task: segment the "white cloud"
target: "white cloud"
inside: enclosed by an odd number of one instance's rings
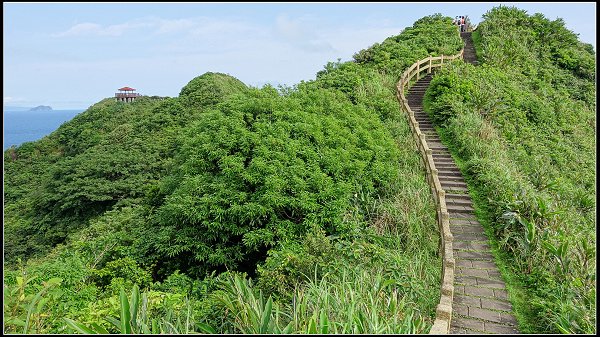
[[[7,104],[23,102],[25,101],[25,99],[18,97],[17,98],[9,96],[4,96],[3,99],[3,104]]]
[[[152,27],[154,26],[154,24],[145,20],[134,20],[126,23],[113,25],[108,26],[100,31],[98,35],[111,36],[121,36],[126,32],[137,28]]]
[[[100,25],[93,23],[82,23],[75,25],[69,29],[63,32],[58,33],[51,35],[54,37],[66,37],[73,36],[92,35],[97,34],[103,29]]]
[[[222,35],[249,33],[256,33],[256,28],[241,22],[214,19],[207,17],[203,17],[176,19],[171,20],[154,17],[146,17],[131,20],[123,23],[105,26],[95,23],[88,22],[76,24],[65,31],[53,34],[52,37],[96,36],[120,36],[129,31],[141,28],[149,29],[149,32],[155,34],[167,34],[181,32],[186,32],[192,35],[210,36],[216,38],[220,38],[216,34]]]
[[[173,20],[157,19],[157,28],[156,33],[162,34],[165,33],[170,33],[177,32],[182,30],[191,29],[198,24],[192,19],[181,19]]]
[[[276,17],[275,30],[276,34],[282,37],[287,42],[298,48],[311,52],[334,52],[336,51],[330,42],[323,38],[313,21],[308,18],[304,17],[293,19],[284,14],[283,14]]]
[[[165,20],[154,18],[138,18],[123,23],[105,26],[95,23],[86,22],[77,24],[65,31],[53,34],[51,35],[58,38],[63,37],[90,36],[121,36],[129,31],[140,28],[154,28],[155,31],[161,33],[180,29],[186,25],[182,25],[182,20]]]

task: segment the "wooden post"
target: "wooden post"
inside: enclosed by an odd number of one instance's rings
[[[416,73],[417,81],[419,80],[420,76],[420,66],[419,62],[421,61],[417,61],[417,66]]]
[[[432,69],[431,71],[432,65],[432,57],[430,56],[428,57],[429,61],[429,64],[428,73],[431,73]]]

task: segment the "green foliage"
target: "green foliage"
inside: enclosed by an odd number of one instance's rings
[[[223,331],[227,333],[279,333],[399,333],[423,333],[425,326],[423,320],[416,311],[410,309],[402,299],[401,283],[393,279],[384,279],[379,275],[364,269],[351,270],[343,269],[338,276],[326,275],[322,278],[316,277],[310,280],[306,286],[296,288],[291,301],[276,301],[271,297],[265,297],[262,291],[255,288],[251,281],[236,274],[232,274],[222,282],[222,289],[212,294],[222,307],[228,319],[233,322],[230,330]]]
[[[413,62],[428,55],[455,54],[463,45],[449,19],[436,14],[420,20],[402,33],[357,54],[356,62],[328,63],[314,81],[304,82],[292,88],[249,88],[232,76],[209,72],[190,81],[176,98],[143,97],[130,104],[103,99],[44,139],[5,151],[5,305],[11,332],[20,332],[29,316],[27,331],[42,333],[182,333],[195,331],[210,333],[256,332],[335,333],[421,333],[431,325],[439,295],[439,240],[433,203],[406,119],[400,114],[395,96],[396,78]],[[231,279],[227,270],[245,272],[257,279]],[[18,283],[19,272],[36,281]],[[21,271],[14,270],[19,257],[26,261]],[[61,278],[62,283],[46,287],[52,278]],[[294,298],[296,308],[284,300]],[[591,202],[581,195],[582,206]],[[123,290],[133,288],[130,297]]]
[[[108,262],[103,268],[92,271],[92,274],[98,285],[104,285],[126,282],[125,285],[131,286],[134,284],[138,284],[144,287],[150,285],[152,278],[149,272],[139,267],[134,259],[129,257],[125,257]]]
[[[163,185],[165,203],[158,209],[159,222],[149,235],[153,235],[156,249],[170,257],[191,254],[191,261],[210,267],[226,266],[231,269],[252,257],[252,252],[259,252],[276,244],[301,237],[311,226],[317,224],[330,233],[343,233],[353,226],[342,218],[351,206],[351,195],[360,190],[373,194],[378,193],[398,175],[393,163],[399,158],[395,145],[377,116],[347,102],[341,95],[324,90],[298,91],[287,97],[280,96],[274,89],[253,90],[246,97],[232,98],[189,127],[177,160],[181,165],[174,171],[176,184]]]
[[[3,305],[4,315],[7,319],[4,322],[4,333],[11,333],[34,334],[44,332],[49,324],[47,319],[46,308],[49,301],[56,301],[61,295],[60,290],[57,290],[57,286],[63,281],[59,278],[52,278],[47,281],[43,281],[36,287],[37,293],[28,293],[28,283],[33,281],[36,277],[30,277],[24,273],[15,277],[16,284],[3,284]]]
[[[213,106],[225,100],[226,97],[238,93],[243,92],[248,89],[245,84],[239,80],[229,75],[218,73],[208,72],[191,80],[180,92],[179,97],[183,105],[189,108],[198,109],[205,109]]]
[[[433,80],[425,98],[425,108],[444,130],[445,139],[451,142],[478,192],[488,200],[487,215],[501,247],[510,253],[515,272],[525,286],[533,314],[526,318],[536,333],[574,332],[579,333],[594,333],[596,307],[590,304],[595,298],[595,248],[595,174],[595,85],[589,71],[595,68],[593,53],[581,45],[560,19],[551,22],[539,14],[531,16],[520,10],[501,6],[488,12],[479,27],[479,48],[484,62],[482,66],[456,64],[445,68]],[[574,59],[567,55],[580,55]]]
[[[422,17],[414,23],[412,27],[406,28],[400,35],[389,37],[381,43],[377,43],[367,49],[361,51],[354,55],[354,59],[357,63],[362,64],[370,65],[383,72],[395,75],[397,79],[406,68],[415,62],[428,56],[450,55],[454,55],[463,47],[463,43],[457,31],[456,27],[451,24],[452,19],[438,14]]]
[[[112,331],[123,334],[185,334],[194,333],[190,302],[186,299],[186,320],[184,324],[179,317],[174,317],[172,309],[168,310],[166,316],[161,317],[152,313],[152,306],[151,293],[145,292],[140,295],[139,286],[133,285],[130,297],[127,296],[123,288],[120,288],[119,297],[119,319],[111,316],[106,316],[105,320],[112,325],[109,329],[96,323],[91,323],[89,327],[80,322],[65,317],[63,320],[71,330],[84,334],[107,334]],[[209,333],[213,332],[209,326],[201,324],[200,329]]]

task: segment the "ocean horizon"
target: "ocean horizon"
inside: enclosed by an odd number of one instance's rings
[[[87,109],[74,109],[70,110],[33,111],[19,111],[3,110],[3,152],[13,146],[19,146],[26,142],[39,140],[57,130],[59,126],[73,118],[80,113]]]

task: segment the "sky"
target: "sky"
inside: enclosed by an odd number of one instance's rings
[[[176,96],[190,80],[207,72],[219,72],[232,75],[250,86],[261,87],[266,84],[291,86],[300,82],[314,79],[317,72],[330,62],[351,60],[353,54],[400,32],[420,18],[437,13],[449,16],[468,15],[473,24],[479,23],[486,12],[499,5],[514,6],[530,14],[541,13],[549,19],[563,18],[567,28],[579,35],[580,40],[596,46],[596,2],[563,3],[499,2],[460,2],[302,3],[115,3],[11,3],[3,2],[3,105],[26,107],[48,105],[56,109],[84,109],[107,97],[113,97],[118,88],[130,85],[143,95]]]

